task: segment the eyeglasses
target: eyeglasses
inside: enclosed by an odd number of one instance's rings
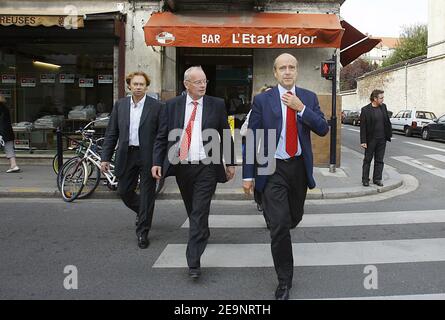
[[[209,82],[209,80],[199,80],[195,81],[185,80],[195,85],[199,85],[202,84],[207,85]]]

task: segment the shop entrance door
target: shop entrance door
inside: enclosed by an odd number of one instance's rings
[[[253,49],[232,49],[228,48],[224,49],[202,48],[177,48],[177,77],[178,81],[177,88],[177,95],[184,91],[183,80],[184,73],[189,67],[200,65],[203,69],[209,81],[206,94],[222,98],[225,100],[227,114],[235,116],[235,127],[239,128],[245,116],[249,111],[251,106],[253,71]]]

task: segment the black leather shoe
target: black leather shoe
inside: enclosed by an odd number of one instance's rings
[[[189,277],[195,280],[196,280],[200,277],[201,273],[201,269],[198,267],[196,268],[189,268]]]
[[[276,300],[288,300],[289,298],[290,287],[287,285],[278,285],[277,290],[276,288],[275,296]]]
[[[374,184],[380,187],[383,187],[383,184],[381,180],[376,180],[378,181],[373,181]]]
[[[148,233],[145,233],[138,237],[138,247],[141,249],[146,249],[149,245]]]
[[[369,182],[365,182],[364,180],[363,185],[365,187],[369,187],[370,186]]]

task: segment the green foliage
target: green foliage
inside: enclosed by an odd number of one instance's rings
[[[357,87],[357,79],[366,73],[370,72],[376,69],[378,65],[372,65],[367,61],[361,58],[359,58],[352,63],[343,68],[340,73],[340,90],[342,91],[356,89]]]
[[[382,67],[386,67],[395,64],[427,54],[428,38],[428,29],[426,25],[415,25],[406,27],[401,35],[399,43],[395,49],[394,53],[384,61]]]

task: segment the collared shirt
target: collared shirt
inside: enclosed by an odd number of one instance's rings
[[[197,99],[198,104],[194,122],[192,132],[191,142],[187,159],[188,162],[200,161],[206,158],[205,150],[203,145],[202,132],[202,120],[203,100],[202,96],[198,101]],[[185,114],[184,121],[184,127],[183,134],[181,140],[181,142],[184,137],[186,128],[191,117],[194,107],[193,100],[187,93]]]
[[[129,136],[129,146],[139,146],[139,130],[140,120],[144,106],[146,98],[146,94],[139,102],[135,104],[133,100],[133,97],[131,97],[130,106],[130,115]]]
[[[278,85],[279,92],[281,105],[282,115],[282,123],[283,123],[278,144],[275,155],[275,159],[288,159],[295,156],[299,156],[302,154],[302,150],[301,146],[300,139],[298,139],[298,149],[296,155],[289,155],[286,151],[286,131],[287,109],[288,108],[281,99],[281,97],[289,91],[295,96],[295,86],[290,90],[284,88],[280,85]],[[302,117],[306,107],[305,105],[301,112],[296,112],[295,117],[296,117],[295,122],[298,116]]]

